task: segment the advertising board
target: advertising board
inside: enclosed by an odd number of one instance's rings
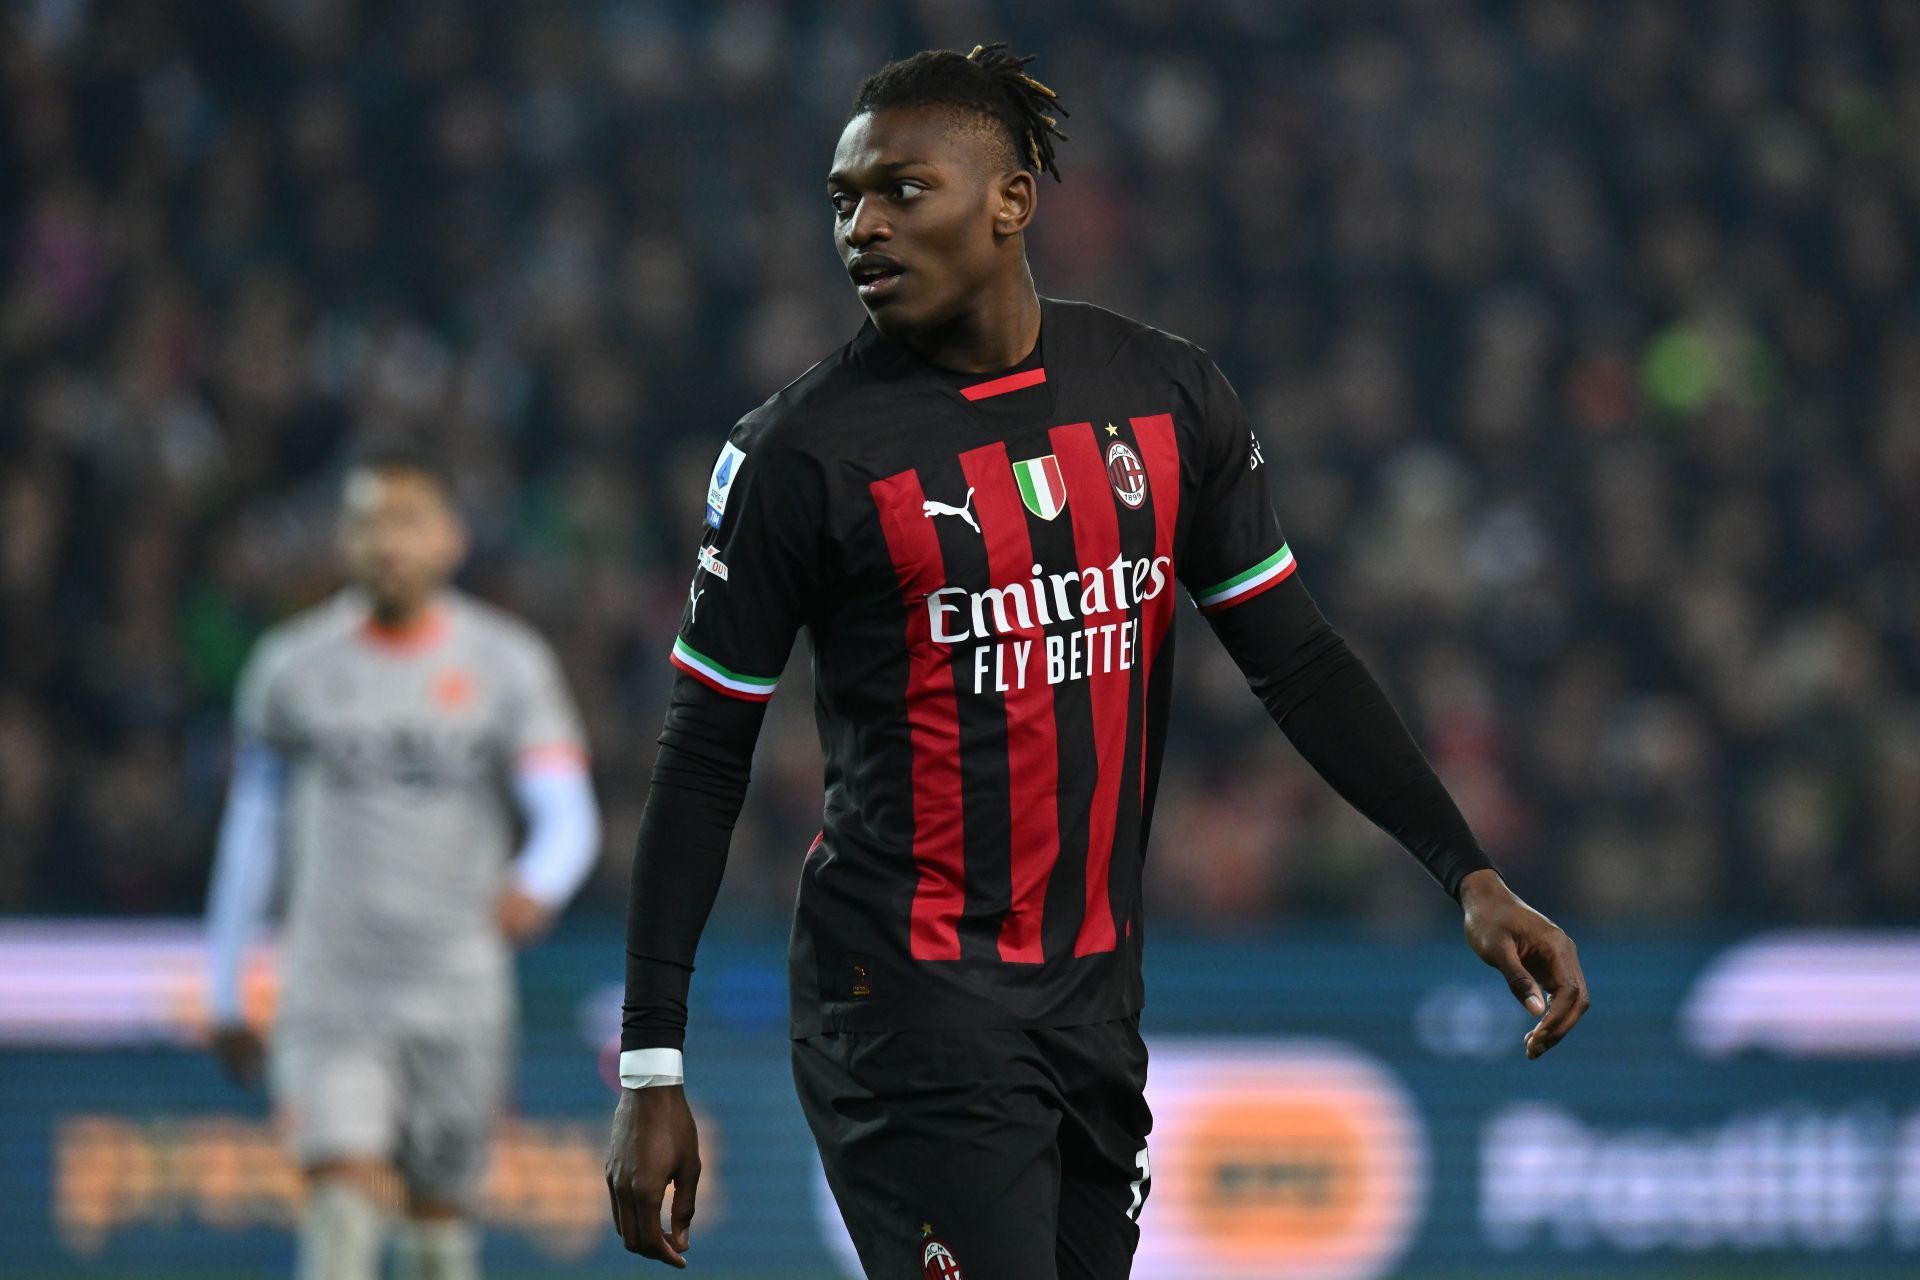
[[[1136,1275],[1151,1280],[1431,1280],[1437,1277],[1910,1277],[1920,1273],[1920,1066],[1920,940],[1909,934],[1793,933],[1740,939],[1582,940],[1597,1003],[1575,1036],[1543,1061],[1525,1062],[1519,1040],[1528,1022],[1499,979],[1450,938],[1409,944],[1321,934],[1236,943],[1157,941],[1149,950],[1152,1137]],[[290,1273],[290,1235],[301,1192],[263,1097],[230,1087],[197,1045],[205,1020],[194,926],[183,923],[0,925],[0,1278],[207,1277]],[[695,1257],[708,1277],[857,1276],[792,1093],[784,1034],[784,949],[761,938],[721,936],[702,955],[688,1060],[706,1153]],[[485,1199],[490,1276],[631,1276],[634,1267],[607,1227],[602,1167],[619,1007],[617,924],[581,922],[522,960],[523,1035],[512,1114],[504,1116]],[[249,1004],[264,1019],[273,1008],[272,953],[257,957]]]

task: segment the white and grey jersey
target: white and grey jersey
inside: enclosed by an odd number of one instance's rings
[[[466,1024],[511,1013],[511,953],[496,924],[494,908],[515,843],[512,777],[532,754],[583,754],[580,719],[548,645],[527,626],[469,597],[450,592],[418,631],[399,641],[370,626],[364,601],[350,591],[272,631],[260,642],[242,678],[235,717],[241,742],[265,745],[285,761],[288,771],[283,836],[287,869],[282,954],[282,1018],[311,1024],[388,1022],[415,1027]]]

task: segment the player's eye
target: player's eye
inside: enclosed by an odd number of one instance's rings
[[[850,194],[842,192],[830,193],[830,201],[837,216],[844,219],[852,213],[856,203]]]
[[[902,201],[907,201],[916,197],[927,189],[926,185],[913,181],[904,181],[894,185],[895,199]]]

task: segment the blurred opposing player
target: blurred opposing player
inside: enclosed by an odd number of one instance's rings
[[[580,721],[549,647],[527,626],[447,586],[467,544],[444,481],[422,460],[394,454],[356,467],[346,481],[340,543],[351,587],[263,637],[242,678],[236,711],[236,761],[208,902],[216,1054],[243,1084],[258,1079],[264,1049],[242,1018],[239,972],[243,949],[263,919],[283,849],[290,867],[281,958],[282,1001],[266,1064],[276,1109],[310,1185],[298,1246],[300,1280],[375,1280],[388,1229],[382,1194],[397,1175],[406,1197],[398,1251],[403,1280],[465,1280],[478,1275],[478,1234],[471,1221],[495,1114],[504,1100],[515,1021],[511,947],[539,936],[591,868],[600,838]],[[525,834],[515,852],[516,812]]]
[[[863,83],[837,147],[819,206],[869,319],[855,338],[738,423],[711,475],[696,586],[672,653],[677,679],[635,853],[620,1096],[607,1167],[616,1225],[629,1250],[683,1266],[700,1169],[682,1054],[691,963],[721,875],[762,715],[799,630],[810,634],[825,773],[824,827],[802,863],[790,962],[793,1075],[833,1193],[873,1280],[1115,1280],[1128,1274],[1149,1184],[1142,971],[1142,868],[1172,689],[1174,595],[1183,584],[1281,729],[1340,795],[1401,842],[1460,904],[1467,940],[1539,1020],[1525,1040],[1529,1057],[1551,1049],[1587,1007],[1584,979],[1570,939],[1508,890],[1374,679],[1322,616],[1301,581],[1268,495],[1263,456],[1235,394],[1205,353],[1187,342],[1095,306],[1038,297],[1024,251],[1039,175],[1054,169],[1057,101],[1003,46],[915,54]],[[671,1226],[658,1220],[671,1181]]]

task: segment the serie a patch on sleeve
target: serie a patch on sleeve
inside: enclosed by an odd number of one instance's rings
[[[717,460],[710,479],[706,502],[705,519],[708,526],[717,530],[721,524],[730,490],[745,456],[744,452],[729,441],[724,446]]]

